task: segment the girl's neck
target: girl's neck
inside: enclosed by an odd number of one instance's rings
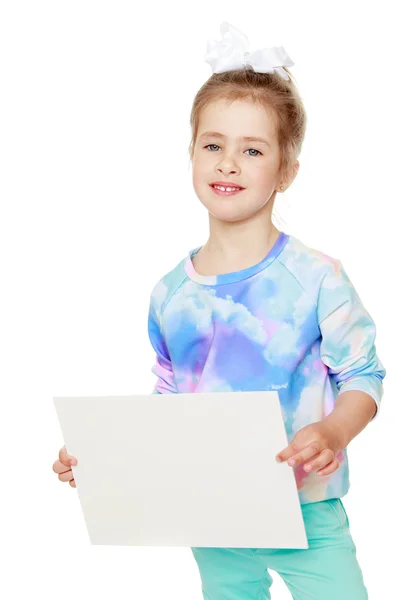
[[[210,234],[207,242],[193,259],[194,269],[201,275],[220,275],[245,269],[255,265],[265,258],[279,237],[280,232],[273,224],[270,218],[256,219],[231,223],[220,221],[210,214]]]

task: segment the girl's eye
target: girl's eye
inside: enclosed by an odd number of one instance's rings
[[[252,156],[256,156],[261,155],[261,152],[255,149],[249,149],[249,151],[253,151],[259,153],[255,155],[255,154],[250,155]]]
[[[245,152],[249,151],[253,151],[257,153],[259,154],[252,154],[249,156],[256,156],[261,155],[261,152],[255,149],[250,149]],[[214,147],[219,148],[219,146],[215,144],[210,144],[205,147],[206,148]]]

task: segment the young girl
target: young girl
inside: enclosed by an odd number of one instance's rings
[[[375,351],[375,324],[362,304],[340,261],[304,245],[300,240],[275,228],[271,219],[276,193],[285,191],[297,175],[306,122],[305,110],[287,67],[294,65],[282,48],[247,51],[247,37],[225,22],[221,27],[222,42],[209,45],[207,59],[214,71],[195,97],[191,115],[192,137],[190,148],[195,192],[209,213],[210,232],[207,244],[192,251],[153,288],[149,314],[149,336],[157,356],[153,371],[157,377],[154,393],[171,393],[278,390],[289,444],[276,458],[293,465],[309,544],[309,549],[191,548],[200,572],[204,600],[270,600],[271,570],[279,572],[295,600],[363,600],[368,597],[350,531],[348,517],[341,500],[350,487],[346,446],[377,414],[383,393],[382,382],[386,372]],[[76,488],[70,466],[78,462],[63,447],[52,469]]]
[[[375,416],[382,398],[385,370],[375,351],[375,324],[362,304],[340,261],[304,245],[300,240],[274,227],[271,217],[276,194],[287,190],[297,175],[306,122],[305,110],[288,68],[293,64],[282,47],[247,52],[247,37],[225,22],[221,27],[222,42],[209,44],[207,58],[214,72],[195,96],[191,114],[192,139],[190,147],[195,192],[209,213],[210,233],[205,245],[192,251],[153,288],[149,316],[149,336],[157,356],[153,371],[157,377],[154,393],[173,393],[278,390],[290,445],[276,457],[293,465],[309,544],[309,549],[285,549],[191,548],[200,572],[205,600],[229,600],[270,598],[271,568],[280,574],[295,600],[360,600],[368,597],[349,528],[349,521],[341,499],[349,490],[349,473],[346,446]]]

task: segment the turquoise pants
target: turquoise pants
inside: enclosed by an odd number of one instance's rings
[[[217,548],[207,547],[191,548],[200,572],[204,600],[271,600],[270,588],[273,580],[268,569],[278,572],[286,584],[294,600],[366,600],[368,596],[356,555],[356,548],[351,536],[348,517],[342,501],[338,498],[301,505],[309,545],[308,549],[263,549],[241,548]]]

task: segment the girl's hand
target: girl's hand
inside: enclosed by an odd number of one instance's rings
[[[306,462],[303,468],[307,473],[317,469],[317,475],[327,475],[332,473],[338,468],[340,464],[336,456],[342,449],[340,437],[338,430],[324,421],[320,421],[306,426],[297,432],[291,443],[282,451],[277,454],[275,459],[279,462],[288,460],[289,465],[295,467],[302,463]]]
[[[77,464],[76,458],[67,454],[66,448],[64,445],[59,452],[59,460],[53,463],[53,471],[58,474],[59,480],[65,482],[69,482],[70,486],[76,488],[76,484],[74,478],[71,466]]]

